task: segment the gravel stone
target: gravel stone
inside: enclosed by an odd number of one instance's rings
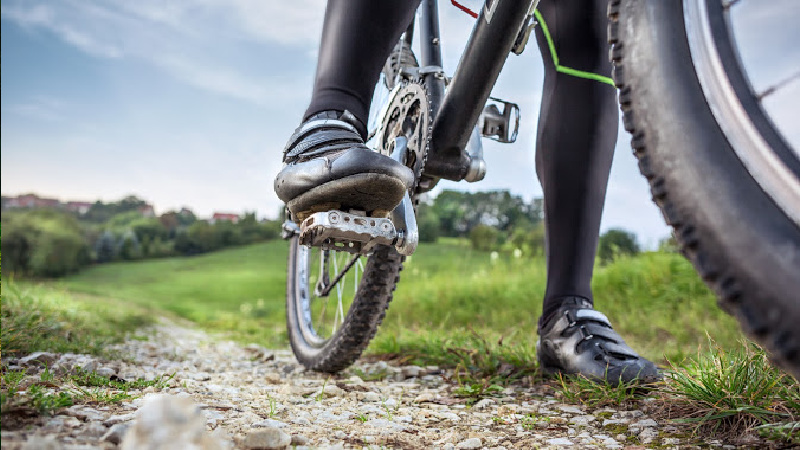
[[[292,440],[290,436],[278,428],[274,427],[268,427],[266,428],[249,432],[244,442],[244,448],[248,449],[259,450],[282,449],[286,448],[290,445]]]
[[[623,448],[628,435],[637,437],[642,448],[669,443],[670,447],[683,448],[703,444],[680,436],[677,426],[661,426],[643,411],[607,408],[591,411],[561,401],[545,387],[506,386],[501,397],[483,398],[468,408],[466,399],[454,395],[453,370],[439,367],[397,366],[382,362],[357,361],[353,368],[336,375],[312,373],[299,365],[289,349],[271,350],[256,345],[240,346],[233,343],[216,341],[201,331],[166,321],[139,334],[148,339],[132,339],[110,348],[123,357],[119,361],[105,361],[92,356],[73,354],[29,355],[25,358],[2,360],[5,369],[18,365],[36,379],[45,366],[33,361],[53,361],[53,369],[62,371],[92,368],[107,376],[115,374],[126,380],[147,379],[176,374],[166,389],[150,388],[129,393],[140,398],[112,404],[78,405],[63,409],[31,427],[17,430],[2,429],[2,449],[16,450],[24,448],[62,449],[173,448],[216,449],[296,448],[300,449],[339,448],[488,449],[545,448]],[[605,424],[629,424],[627,433],[603,429]],[[530,413],[537,417],[535,423],[526,418]]]
[[[482,444],[481,440],[478,438],[470,438],[457,444],[455,448],[458,449],[477,449],[481,448]]]

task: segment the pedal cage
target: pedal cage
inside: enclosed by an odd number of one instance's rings
[[[505,101],[491,96],[489,99],[497,103],[491,103],[486,105],[480,116],[478,124],[482,136],[487,137],[502,143],[512,143],[516,141],[517,135],[519,130],[520,112],[519,106],[514,103]],[[498,106],[503,106],[501,110]]]
[[[366,217],[354,211],[350,213],[336,210],[314,213],[303,221],[300,227],[299,242],[303,245],[319,247],[325,250],[343,251],[355,254],[368,254],[375,245],[394,245],[398,240],[399,235],[392,221],[387,218]]]

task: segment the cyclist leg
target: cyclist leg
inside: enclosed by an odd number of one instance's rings
[[[612,328],[607,318],[593,309],[593,298],[590,286],[602,212],[618,128],[618,114],[614,86],[557,70],[551,51],[555,51],[561,64],[577,70],[608,76],[611,72],[606,41],[606,0],[542,0],[539,7],[551,40],[546,37],[542,26],[537,27],[537,39],[544,62],[545,75],[537,139],[536,165],[544,196],[547,260],[547,285],[539,328],[540,340],[537,346],[537,355],[543,368],[551,372],[579,373],[595,379],[615,383],[641,378],[655,378],[658,372],[653,364],[636,354]]]
[[[281,200],[285,201],[296,219],[302,219],[311,212],[340,208],[352,208],[369,212],[391,211],[414,181],[412,172],[400,163],[371,151],[365,145],[367,117],[372,94],[383,64],[400,36],[412,19],[419,1],[371,0],[329,0],[326,10],[312,98],[301,125],[290,138],[284,152],[284,167],[275,180],[275,190]]]

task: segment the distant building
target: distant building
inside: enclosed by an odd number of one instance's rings
[[[231,222],[235,224],[240,220],[240,216],[238,214],[226,213],[214,213],[210,222],[213,224],[219,221],[226,221]]]
[[[155,217],[155,212],[153,206],[148,204],[139,207],[138,210],[144,217]]]
[[[62,204],[58,199],[44,198],[34,194],[25,194],[15,197],[6,197],[5,207],[10,208],[53,208],[58,207]]]
[[[66,210],[80,214],[85,214],[89,211],[93,204],[93,203],[89,202],[77,201],[68,201],[66,204]]]

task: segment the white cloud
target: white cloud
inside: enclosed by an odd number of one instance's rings
[[[78,30],[75,26],[58,20],[57,15],[53,8],[43,5],[36,5],[27,9],[18,5],[8,6],[3,5],[1,9],[3,17],[10,19],[27,28],[35,28],[40,27],[54,33],[66,42],[93,56],[108,58],[117,58],[122,56],[122,51],[117,46],[96,39],[86,32]]]
[[[149,1],[135,2],[122,1],[100,4],[85,2],[43,3],[15,3],[2,5],[2,16],[28,29],[43,29],[53,33],[64,42],[90,55],[105,58],[127,58],[145,62],[161,69],[174,78],[193,87],[262,106],[306,98],[311,85],[311,75],[290,78],[285,72],[288,67],[274,66],[273,73],[265,74],[263,70],[268,64],[251,64],[242,57],[235,58],[230,55],[239,49],[242,39],[261,42],[258,55],[253,55],[250,59],[266,58],[271,46],[295,44],[305,48],[298,53],[304,61],[308,51],[315,46],[325,6],[318,1],[269,2],[207,0],[197,3]]]

